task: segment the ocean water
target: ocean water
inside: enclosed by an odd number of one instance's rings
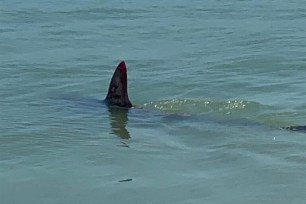
[[[280,129],[292,125],[306,125],[306,7],[302,1],[223,1],[179,0],[175,1],[105,0],[76,1],[1,0],[0,8],[0,204],[44,204],[157,203],[211,203],[237,203],[302,204],[306,199],[306,133]],[[129,88],[130,99],[136,107],[129,110],[105,106],[100,101],[104,99],[113,70],[121,60],[125,60],[128,68]]]

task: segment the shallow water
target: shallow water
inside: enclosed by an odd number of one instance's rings
[[[162,1],[158,2],[136,1],[34,1],[5,0],[0,2],[0,121],[0,203],[218,203],[304,203],[306,187],[305,171],[306,163],[306,134],[284,130],[279,128],[292,125],[306,125],[305,84],[306,46],[305,9],[300,1],[281,2],[235,1]],[[105,96],[111,76],[117,64],[123,59],[127,62],[130,100],[138,107],[128,110],[106,107],[101,101]]]

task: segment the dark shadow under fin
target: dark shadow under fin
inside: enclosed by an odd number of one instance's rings
[[[125,108],[122,108],[113,106],[109,106],[108,109],[109,111],[110,123],[112,131],[112,133],[118,136],[123,139],[128,139],[130,138],[130,134],[128,130],[126,129],[126,125],[128,121],[128,113],[129,109]],[[123,145],[126,147],[128,147],[127,143]]]

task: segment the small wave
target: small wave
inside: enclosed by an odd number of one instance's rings
[[[149,108],[156,108],[167,112],[195,114],[198,115],[210,113],[215,114],[232,114],[237,113],[239,114],[244,113],[248,113],[250,114],[256,112],[265,106],[256,102],[241,100],[218,101],[204,100],[180,99],[175,99],[173,100],[166,100],[146,103],[142,106]]]

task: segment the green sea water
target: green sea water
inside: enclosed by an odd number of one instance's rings
[[[1,0],[0,6],[0,204],[37,203],[41,204],[74,203],[98,204],[103,203],[213,203],[236,203],[303,204],[306,198],[306,134],[284,130],[280,128],[292,125],[306,125],[306,7],[302,1],[198,1],[141,1],[137,0],[91,1]],[[130,101],[137,107],[129,110],[108,107],[101,103],[106,94],[113,71],[122,59],[127,63]]]

